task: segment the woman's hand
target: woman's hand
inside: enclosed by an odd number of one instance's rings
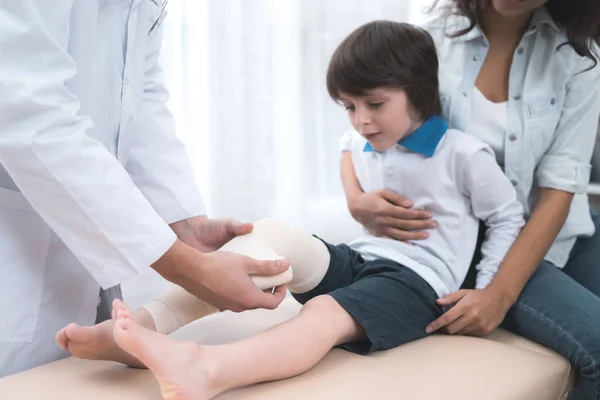
[[[373,235],[409,242],[409,241],[426,239],[429,235],[425,230],[437,227],[436,222],[431,220],[432,216],[428,211],[412,209],[413,203],[409,200],[387,189],[374,192],[360,193],[348,199],[348,204],[351,215]]]
[[[444,333],[451,334],[478,336],[486,336],[493,332],[500,324],[513,303],[506,298],[500,291],[496,291],[493,287],[489,286],[487,288],[479,290],[461,290],[447,295],[437,300],[437,304],[441,306],[453,306],[439,318],[431,323],[426,329],[426,333],[431,333],[441,329]]]

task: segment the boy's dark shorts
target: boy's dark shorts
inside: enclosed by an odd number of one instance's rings
[[[314,289],[306,293],[292,295],[302,304],[317,296],[327,294],[333,297],[366,331],[367,340],[343,345],[342,347],[354,353],[365,354],[376,351],[389,349],[428,336],[425,330],[427,325],[442,315],[443,311],[435,302],[438,296],[428,283],[412,270],[391,260],[381,259],[365,262],[360,254],[343,244],[335,246],[324,242],[330,253],[330,265],[322,282]]]

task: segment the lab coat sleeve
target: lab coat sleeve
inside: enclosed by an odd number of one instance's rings
[[[28,201],[103,287],[108,288],[120,283],[156,261],[175,242],[175,235],[135,185],[123,167],[101,144],[87,135],[93,124],[89,118],[78,115],[80,101],[68,88],[68,82],[76,75],[76,64],[67,52],[73,0],[0,0],[0,136],[0,161]]]
[[[132,146],[127,157],[126,168],[138,187],[165,221],[171,223],[206,213],[197,188],[187,152],[183,144],[176,135],[173,117],[166,105],[169,95],[164,85],[163,72],[158,62],[163,34],[161,27],[151,34],[149,39],[140,115],[137,119]]]

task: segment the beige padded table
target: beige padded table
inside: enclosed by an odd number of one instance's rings
[[[339,399],[472,400],[559,400],[572,385],[574,375],[568,362],[550,350],[502,330],[498,330],[487,339],[437,335],[388,351],[366,356],[360,356],[334,348],[313,370],[294,378],[251,386],[224,393],[217,398],[221,400],[271,400]],[[22,373],[0,379],[0,400],[159,400],[160,396],[157,383],[149,371],[132,369],[116,363],[83,360],[69,358]],[[226,343],[243,338],[297,315],[301,305],[289,297],[274,311],[259,310],[236,314],[226,312],[197,321],[172,334],[173,337],[209,344]]]

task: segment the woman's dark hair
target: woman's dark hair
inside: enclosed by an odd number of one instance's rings
[[[403,89],[407,96],[413,111],[417,113],[419,118],[425,120],[434,115],[441,114],[441,108],[438,79],[438,57],[433,39],[426,31],[408,24],[389,21],[374,21],[357,28],[337,48],[330,61],[327,73],[327,88],[331,97],[338,102],[342,93],[355,96],[364,96],[371,90],[381,87]]]
[[[600,0],[551,0],[545,5],[555,23],[564,31],[568,41],[560,46],[569,44],[578,55],[588,58],[594,62],[593,69],[598,63],[600,56],[594,48],[593,41],[600,45]],[[450,7],[454,8],[454,13],[468,18],[470,23],[468,27],[449,36],[453,37],[461,36],[469,32],[480,23],[480,19],[484,12],[491,4],[491,0],[452,0]],[[440,0],[436,0],[431,9],[435,9]]]

